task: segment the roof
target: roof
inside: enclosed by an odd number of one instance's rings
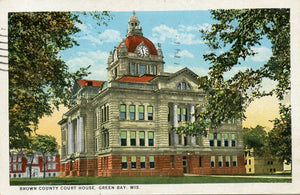
[[[157,76],[153,75],[149,75],[145,74],[140,77],[130,76],[124,76],[117,81],[124,82],[129,82],[144,83],[150,83],[149,81]]]
[[[90,80],[86,80],[82,79],[77,81],[78,83],[81,87],[85,86],[89,86],[102,87],[105,82],[105,81]]]
[[[128,53],[129,52],[134,53],[137,46],[143,42],[148,47],[150,55],[157,55],[157,51],[153,43],[148,39],[142,36],[133,36],[135,35],[126,37],[125,41],[126,43]],[[119,49],[122,43],[121,42],[117,48],[118,49]]]

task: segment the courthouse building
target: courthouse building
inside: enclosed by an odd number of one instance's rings
[[[129,19],[127,37],[109,54],[107,70],[108,77],[107,81],[79,80],[73,87],[73,98],[76,103],[63,116],[62,120],[58,123],[61,127],[62,142],[61,159],[61,176],[181,176],[185,174],[245,174],[242,137],[242,125],[240,120],[233,120],[223,125],[219,129],[209,130],[208,136],[191,136],[176,133],[175,129],[189,122],[194,122],[196,118],[197,106],[205,101],[205,93],[197,87],[199,83],[198,76],[188,68],[184,68],[174,73],[164,72],[163,52],[159,43],[156,48],[151,41],[143,36],[139,21],[134,13]]]

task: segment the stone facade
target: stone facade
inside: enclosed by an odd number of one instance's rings
[[[195,115],[199,104],[205,102],[205,93],[196,87],[199,85],[198,75],[186,68],[173,73],[164,72],[163,63],[163,56],[159,43],[156,49],[151,41],[142,36],[142,30],[134,13],[128,23],[128,35],[110,54],[108,61],[108,81],[79,80],[74,86],[73,94],[75,105],[65,114],[60,122],[62,135],[61,176],[181,176],[185,173],[198,174],[245,174],[241,128],[243,128],[240,120],[230,121],[217,130],[209,131],[208,136],[190,136],[175,133],[175,128],[196,120]]]

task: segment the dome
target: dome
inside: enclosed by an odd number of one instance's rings
[[[150,55],[157,55],[157,51],[153,43],[148,39],[142,36],[127,36],[125,40],[126,45],[127,47],[127,51],[133,53],[135,52],[137,46],[143,42],[148,47]],[[121,42],[117,48],[118,49],[119,49],[122,43]]]

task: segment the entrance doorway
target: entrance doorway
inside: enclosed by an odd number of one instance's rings
[[[187,173],[187,160],[186,156],[183,156],[182,161],[183,172],[184,174]]]

